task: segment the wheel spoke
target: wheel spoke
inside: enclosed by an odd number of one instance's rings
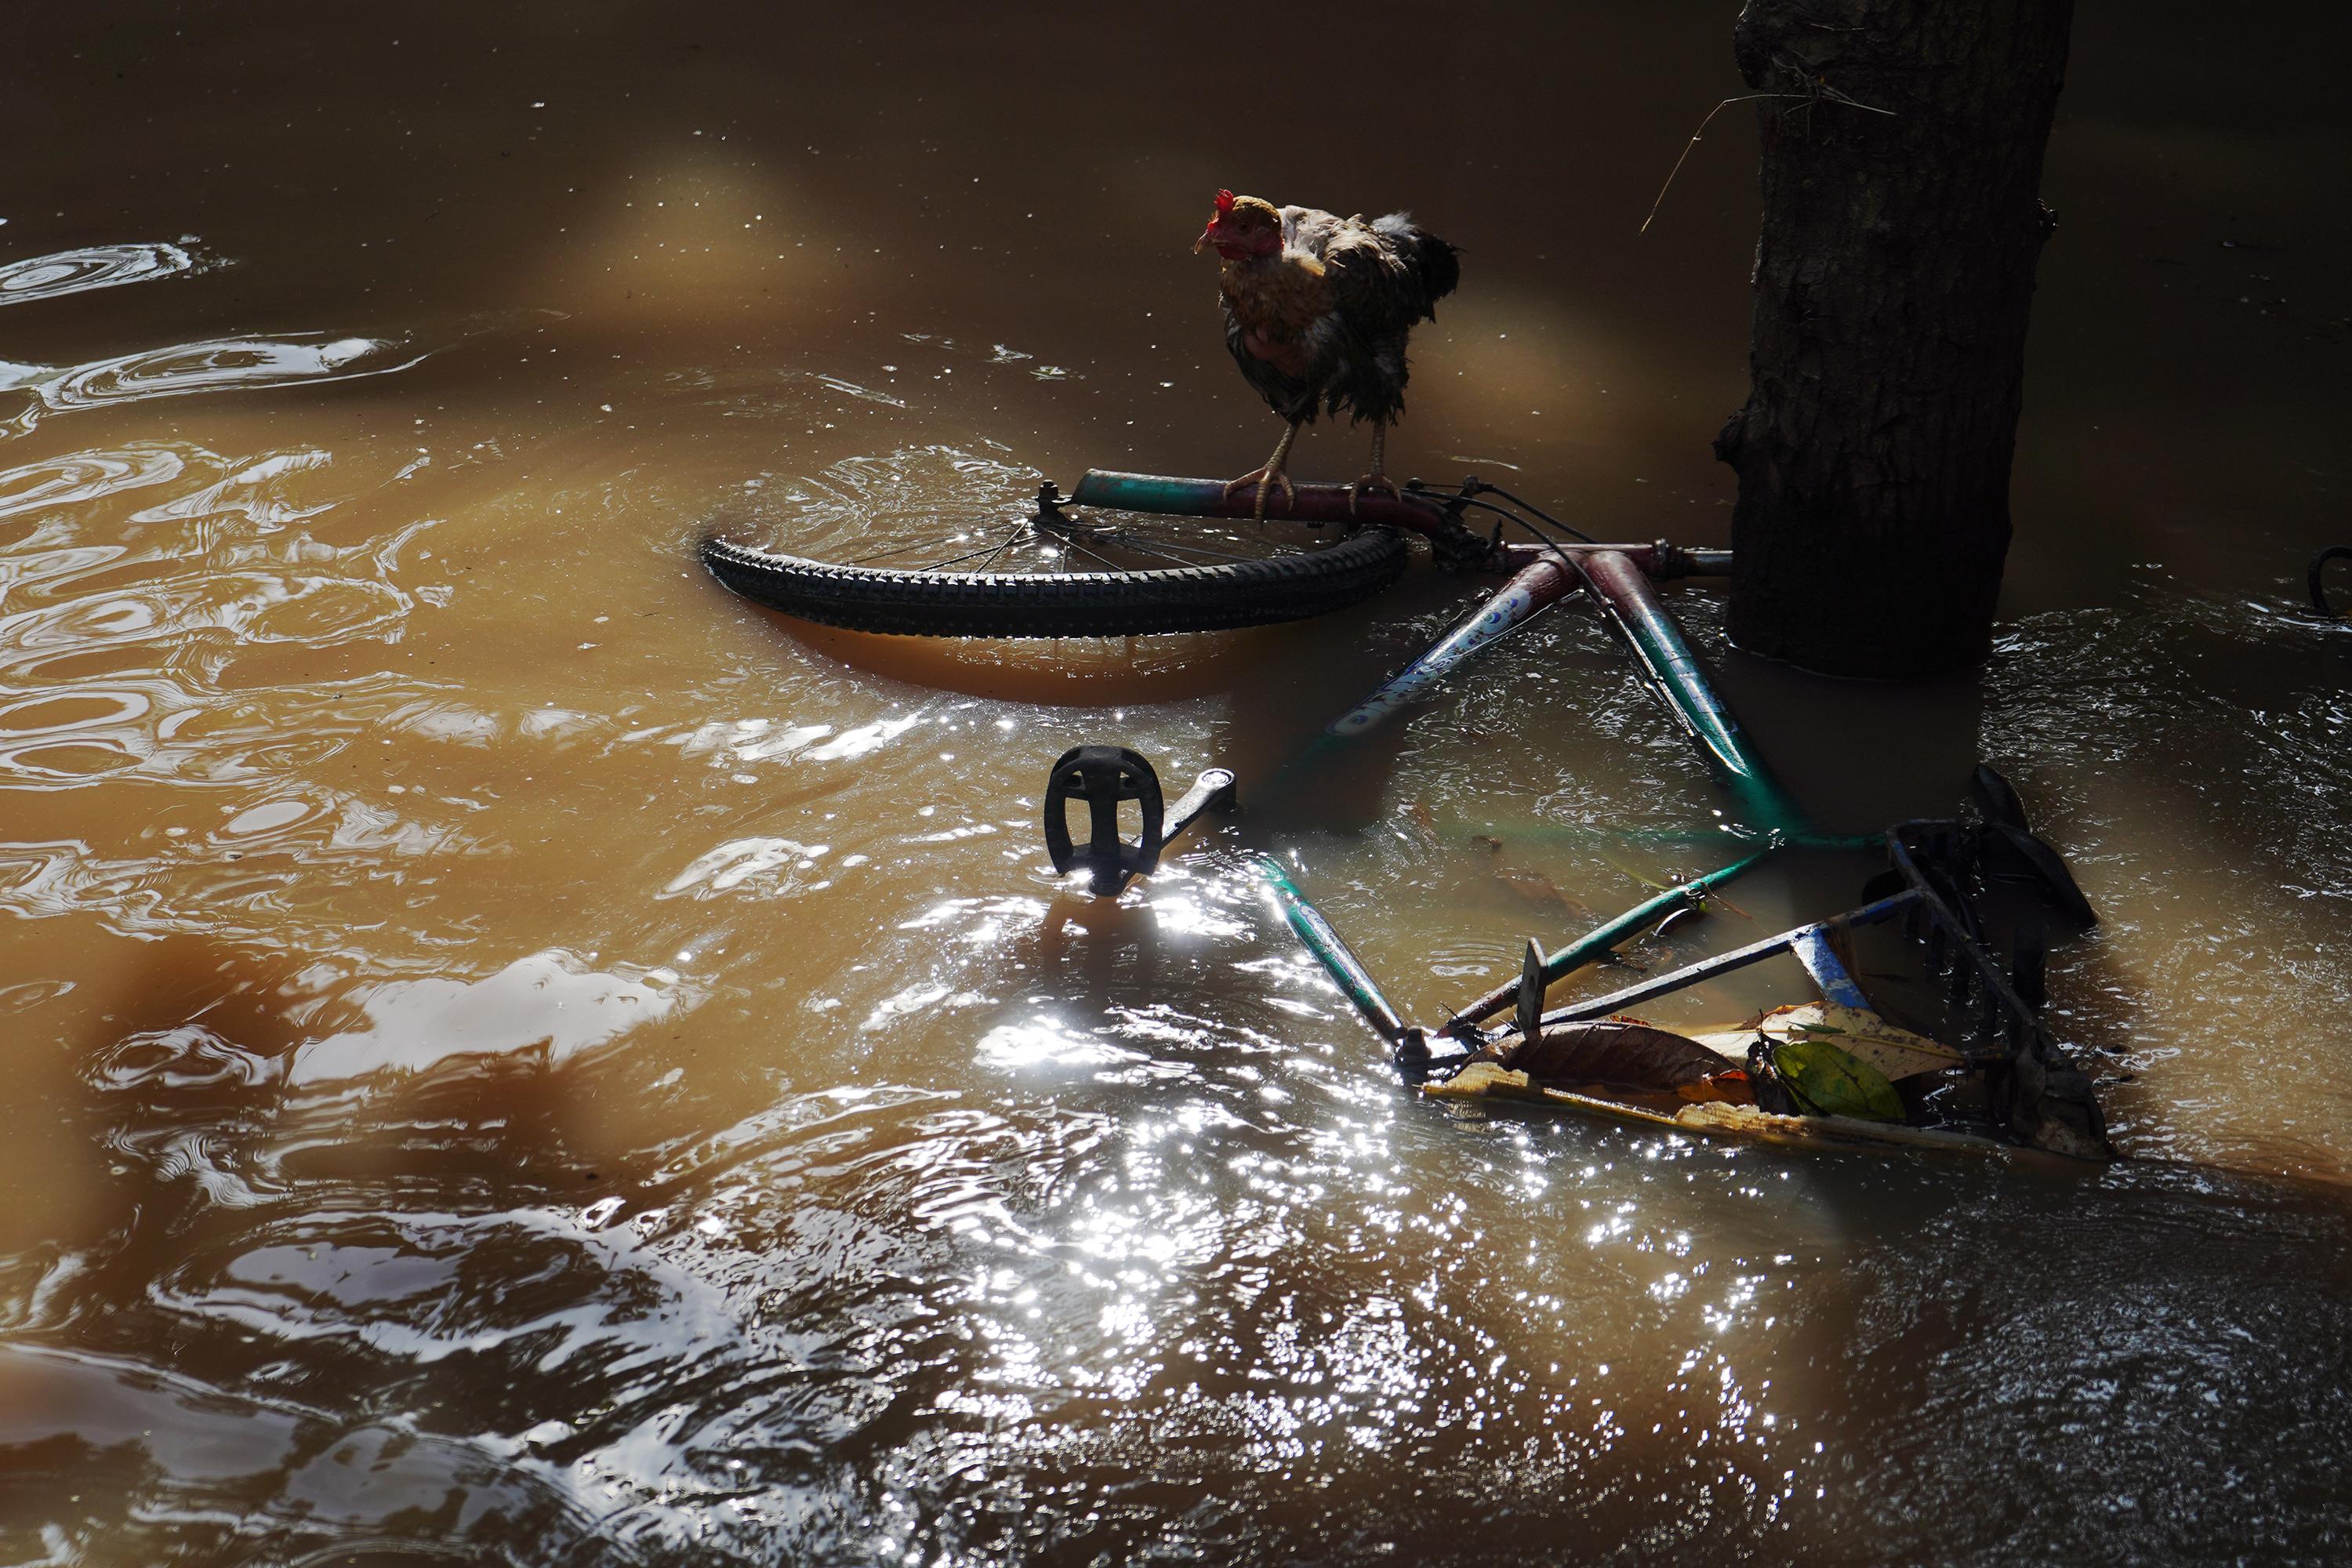
[[[1034,531],[1025,521],[986,555],[976,571],[983,572],[993,566],[996,561],[1009,549],[1013,548],[1025,533],[1034,537]]]
[[[1123,572],[1127,569],[1074,537],[1067,541],[1072,549],[1081,551],[1114,572]]]
[[[883,550],[839,563],[845,565],[857,565],[934,545],[940,542],[930,539],[925,539]]]
[[[1136,541],[1129,540],[1122,542],[1123,548],[1131,554],[1170,562],[1180,567],[1200,564],[1197,561],[1169,552],[1166,549],[1157,549]]]
[[[915,568],[924,572],[937,571],[976,557],[987,556],[990,563],[1024,532],[1030,526],[1024,519],[1007,537],[992,547],[986,546],[943,561]]]
[[[1265,556],[1252,556],[1214,550],[1185,541],[1162,539],[1148,552],[1163,553],[1168,551],[1183,551],[1221,560],[1240,562],[1266,559]],[[1144,552],[1147,547],[1138,543],[1129,547]]]

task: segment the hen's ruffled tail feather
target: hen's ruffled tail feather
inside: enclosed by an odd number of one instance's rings
[[[1412,225],[1407,214],[1399,211],[1373,220],[1373,228],[1396,243],[1406,253],[1423,295],[1423,315],[1434,321],[1434,303],[1457,289],[1460,274],[1457,247],[1444,239]]]

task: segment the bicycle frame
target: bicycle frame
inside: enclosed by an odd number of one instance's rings
[[[1432,1049],[1431,1031],[1407,1023],[1358,954],[1309,901],[1282,863],[1261,855],[1256,868],[1291,928],[1415,1081],[1461,1067],[1475,1048],[1497,1037],[1479,1026],[1517,998],[1525,1036],[1564,1022],[1598,1017],[1784,952],[1795,954],[1829,1004],[1872,1014],[1876,1011],[1831,945],[1831,935],[1901,916],[1949,1006],[1946,1025],[1969,1066],[1988,1072],[1996,1121],[2022,1143],[2086,1159],[2112,1158],[2091,1088],[2042,1035],[2033,1012],[1982,947],[1973,915],[1954,912],[1924,865],[1952,860],[1960,823],[1903,823],[1879,839],[1905,886],[1889,897],[1607,994],[1543,1013],[1544,988],[1757,865],[1761,853],[1658,894],[1549,957],[1533,941],[1519,979],[1481,995],[1446,1026],[1444,1056]],[[1863,840],[1820,834],[1775,782],[1702,670],[1654,585],[1657,581],[1728,572],[1730,552],[1592,542],[1512,543],[1469,530],[1461,514],[1483,488],[1473,479],[1457,496],[1352,494],[1345,486],[1305,485],[1267,510],[1268,518],[1320,525],[1390,526],[1423,535],[1447,566],[1509,574],[1509,580],[1326,732],[1326,741],[1361,733],[1423,693],[1444,673],[1579,587],[1633,653],[1642,679],[1666,701],[1710,770],[1768,843],[1853,847]],[[1257,498],[1213,480],[1088,471],[1068,502],[1133,511],[1224,519],[1253,517]],[[2039,937],[2029,951],[2021,937],[2018,983],[2039,993]],[[1967,1144],[1970,1140],[1863,1126],[1876,1137]],[[1549,1090],[1547,1096],[1624,1116],[1625,1106]],[[1841,1119],[1751,1118],[1758,1125],[1826,1126]],[[1051,514],[1059,499],[1047,486],[1039,511]],[[1721,1131],[1702,1114],[1692,1130]],[[1958,887],[1956,862],[1943,880]],[[1646,1116],[1681,1127],[1685,1119]]]
[[[1417,490],[1400,496],[1324,484],[1297,484],[1292,499],[1268,496],[1267,518],[1318,525],[1376,525],[1398,528],[1430,540],[1440,562],[1457,569],[1508,573],[1510,579],[1370,696],[1329,726],[1328,733],[1343,738],[1362,733],[1416,700],[1459,665],[1570,593],[1581,588],[1633,654],[1643,680],[1664,700],[1714,775],[1733,795],[1748,826],[1769,838],[1801,838],[1811,833],[1810,822],[1772,777],[1728,708],[1716,693],[1654,585],[1656,582],[1728,574],[1728,551],[1684,549],[1668,543],[1515,542],[1472,531],[1462,519],[1475,480],[1458,497],[1443,498]],[[1255,515],[1255,495],[1216,480],[1088,470],[1068,499],[1069,503],[1166,515],[1243,520]]]

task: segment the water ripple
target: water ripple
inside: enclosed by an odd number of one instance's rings
[[[533,953],[473,984],[441,978],[390,982],[361,995],[369,1026],[307,1042],[296,1050],[286,1072],[290,1085],[306,1086],[393,1073],[417,1074],[462,1058],[538,1053],[551,1067],[615,1042],[639,1026],[660,1022],[691,1005],[693,998],[669,969],[599,973],[565,952]]]
[[[170,446],[154,444],[136,444],[121,448],[86,451],[0,471],[0,518],[35,511],[68,512],[69,509],[131,489],[168,482],[181,473],[184,463],[181,451]]]
[[[850,458],[807,477],[771,482],[730,511],[730,518],[770,526],[783,547],[823,554],[823,546],[847,539],[887,536],[894,528],[942,516],[969,516],[981,527],[992,516],[1020,516],[1035,492],[1039,476],[1033,470],[942,445],[901,449],[884,456]]]
[[[31,529],[0,549],[0,775],[44,784],[129,768],[184,779],[236,782],[316,754],[322,735],[352,732],[347,716],[321,713],[320,724],[293,731],[275,721],[269,693],[220,684],[241,650],[288,642],[322,648],[357,638],[396,638],[419,599],[394,580],[403,549],[425,523],[413,523],[350,543],[334,543],[293,525],[319,523],[337,501],[315,487],[331,455],[311,447],[234,461],[190,447],[145,447],[83,453],[0,472],[0,514],[29,517]],[[379,721],[426,698],[416,683],[365,677],[326,685],[375,710]],[[128,511],[112,510],[169,485],[176,493]]]
[[[5,1436],[21,1452],[44,1448],[84,1453],[90,1503],[67,1526],[52,1526],[48,1561],[90,1561],[94,1552],[156,1563],[177,1557],[192,1533],[207,1536],[233,1519],[238,1539],[267,1543],[259,1554],[239,1548],[237,1560],[313,1566],[349,1562],[494,1564],[571,1562],[590,1568],[640,1560],[600,1528],[597,1507],[541,1465],[517,1460],[509,1446],[421,1431],[408,1420],[362,1421],[274,1394],[231,1392],[131,1356],[13,1345],[0,1349],[0,1382],[13,1395]],[[184,1479],[173,1496],[121,1519],[118,1500],[135,1477],[161,1473]],[[446,1499],[471,1495],[464,1510],[445,1510]],[[418,1539],[416,1523],[440,1518],[429,1537]]]
[[[197,258],[180,245],[166,243],[132,243],[88,247],[0,264],[0,305],[26,302],[131,283],[187,272],[198,267]]]
[[[392,340],[307,333],[277,338],[252,336],[230,337],[140,352],[63,370],[32,384],[46,406],[62,412],[153,398],[345,381],[394,373],[421,362],[423,353],[392,359],[400,345]]]

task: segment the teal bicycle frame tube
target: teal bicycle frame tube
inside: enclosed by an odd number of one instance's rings
[[[1278,861],[1262,854],[1255,861],[1259,874],[1271,889],[1288,925],[1366,1021],[1392,1047],[1407,1035],[1409,1027],[1358,956],[1319,911],[1308,902]]]
[[[1707,892],[1729,883],[1759,864],[1771,852],[1767,848],[1729,866],[1664,890],[1595,929],[1546,959],[1541,974],[1547,987],[1585,966],[1606,957],[1612,949],[1680,910],[1698,907]],[[1490,991],[1459,1011],[1459,1021],[1475,1026],[1510,1007],[1518,993],[1518,982],[1515,979]]]
[[[1635,657],[1650,684],[1660,693],[1696,745],[1711,772],[1733,795],[1752,826],[1769,834],[1801,839],[1811,834],[1811,821],[1773,778],[1731,711],[1717,695],[1646,575],[1625,555],[1612,551],[1584,551],[1574,557],[1591,595]]]

